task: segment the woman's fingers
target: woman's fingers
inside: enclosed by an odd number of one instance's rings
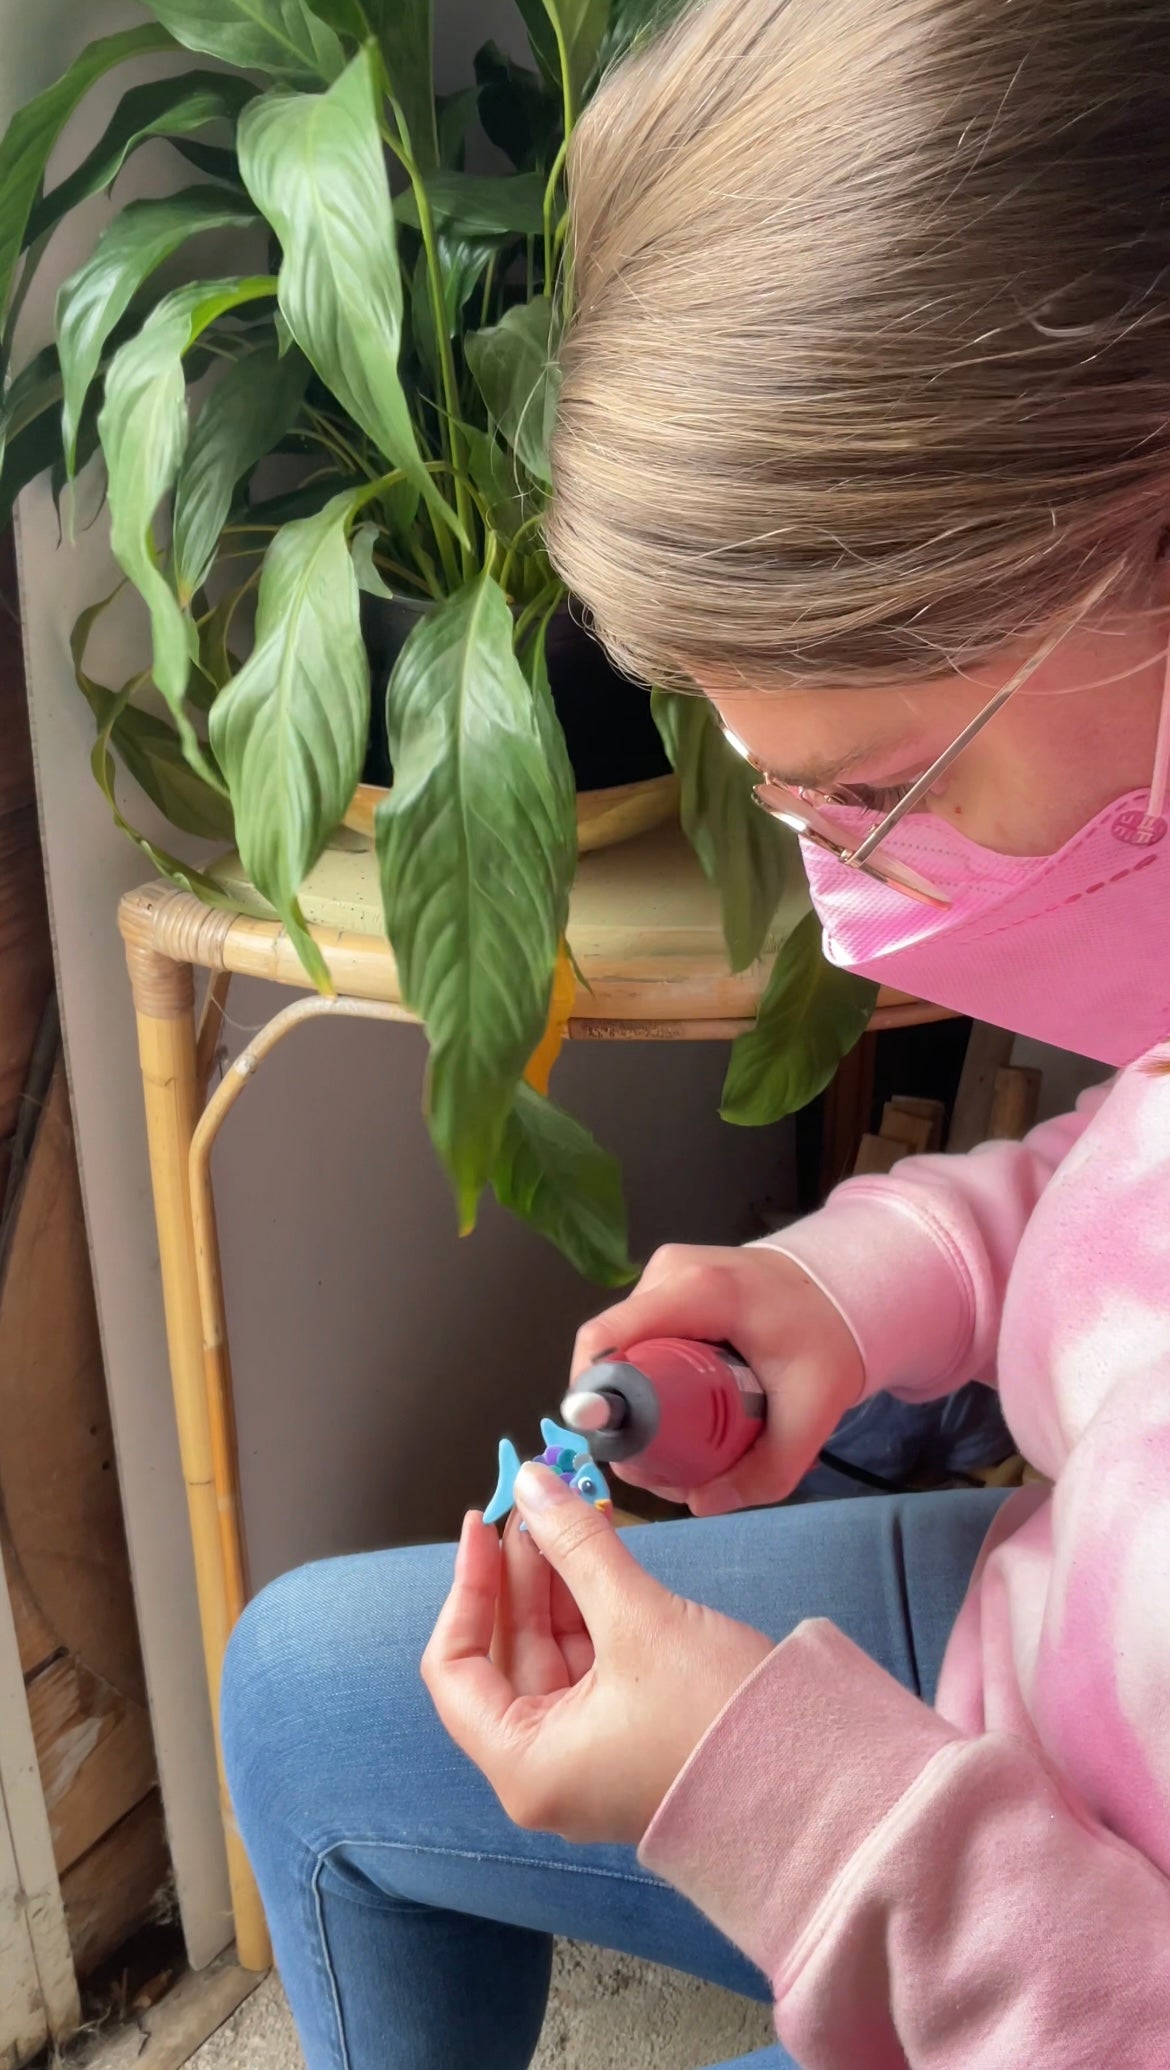
[[[551,1616],[553,1633],[559,1648],[570,1684],[575,1686],[594,1665],[594,1647],[582,1614],[565,1581],[544,1559],[539,1562],[544,1566],[550,1577]]]
[[[655,1336],[689,1337],[712,1342],[722,1341],[736,1316],[736,1291],[725,1275],[699,1263],[676,1262],[670,1246],[653,1257],[635,1292],[583,1326],[577,1336],[571,1367],[572,1379],[616,1347],[620,1351]]]
[[[665,1598],[666,1592],[644,1571],[606,1517],[544,1466],[526,1463],[516,1480],[516,1501],[540,1549],[578,1605],[587,1631],[598,1649],[613,1620],[651,1595]]]
[[[502,1543],[501,1584],[492,1657],[511,1682],[515,1695],[547,1694],[567,1685],[568,1672],[552,1619],[552,1571],[538,1553],[531,1535],[520,1530],[521,1517],[514,1510],[504,1531]]]
[[[422,1658],[421,1675],[444,1725],[458,1746],[479,1762],[483,1749],[501,1730],[515,1694],[507,1677],[488,1657],[496,1619],[501,1555],[497,1532],[475,1511],[466,1516],[456,1556],[454,1580]]]

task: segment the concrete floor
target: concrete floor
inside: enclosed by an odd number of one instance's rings
[[[559,1948],[545,2032],[532,2070],[703,2070],[765,2045],[775,2037],[767,2009],[627,1959],[568,1944]],[[195,2056],[191,2070],[303,2070],[303,2062],[284,1998],[275,1980],[269,1980]]]
[[[702,2070],[736,2060],[774,2040],[769,2010],[664,1970],[568,1942],[558,1945],[546,2027],[532,2070]],[[177,2070],[184,2061],[194,2070],[303,2070],[303,2061],[279,1982],[269,1977],[192,2057],[160,2031],[148,2041],[141,2026],[95,2040],[69,2070]]]

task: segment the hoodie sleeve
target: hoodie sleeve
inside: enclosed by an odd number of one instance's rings
[[[1170,2055],[1170,1884],[1142,1854],[1098,1823],[1036,1745],[1002,1732],[970,1737],[940,1718],[826,1622],[804,1623],[768,1657],[712,1727],[662,1805],[639,1850],[643,1863],[683,1892],[772,1979],[779,2039],[807,2070],[1084,2070],[1163,2070]]]
[[[838,1308],[859,1346],[866,1373],[865,1397],[885,1389],[908,1400],[938,1398],[976,1377],[994,1385],[996,1349],[1005,1290],[1020,1241],[1042,1192],[1098,1111],[1110,1088],[1098,1085],[1083,1096],[1075,1112],[1037,1126],[1023,1142],[992,1142],[961,1156],[933,1155],[904,1159],[889,1176],[848,1179],[818,1213],[762,1242],[793,1259]]]

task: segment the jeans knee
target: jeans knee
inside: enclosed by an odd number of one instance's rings
[[[297,1744],[303,1742],[306,1708],[311,1702],[305,1645],[311,1599],[316,1591],[315,1567],[293,1570],[268,1585],[248,1604],[230,1638],[224,1662],[220,1700],[220,1722],[225,1772],[237,1820],[245,1831],[258,1815],[269,1813],[289,1773]]]

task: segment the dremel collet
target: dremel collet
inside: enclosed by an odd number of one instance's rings
[[[665,1487],[687,1490],[704,1485],[729,1471],[760,1437],[766,1416],[766,1397],[754,1373],[730,1346],[678,1338],[659,1338],[634,1343],[622,1353],[613,1352],[579,1375],[560,1408],[564,1424],[587,1439],[592,1458],[605,1464],[637,1460],[639,1476]]]

